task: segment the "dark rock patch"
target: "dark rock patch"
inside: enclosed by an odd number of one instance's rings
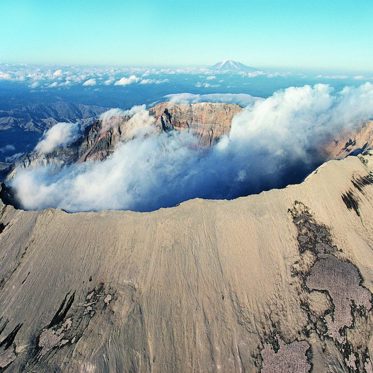
[[[16,344],[14,342],[16,336],[23,324],[17,324],[14,328],[0,343],[0,373],[4,372],[9,366],[13,363],[17,356],[16,348]],[[0,336],[8,323],[7,319],[0,328]],[[0,318],[0,322],[3,320]]]
[[[62,322],[66,316],[67,313],[71,307],[74,301],[75,296],[75,292],[71,295],[68,293],[65,297],[59,308],[48,326],[48,328],[52,328],[54,326]]]
[[[2,223],[0,223],[0,234],[3,232],[6,227],[6,225]]]
[[[295,201],[293,208],[288,210],[292,217],[294,223],[297,229],[297,234],[298,248],[301,254],[306,252],[308,250],[315,255],[335,253],[338,249],[333,243],[329,229],[326,225],[318,223],[311,214],[308,208],[301,202]]]
[[[342,194],[342,199],[344,203],[349,210],[354,210],[356,214],[360,217],[359,207],[359,203],[356,197],[352,191],[350,190],[347,192]]]
[[[364,188],[369,185],[372,185],[373,183],[373,176],[372,174],[368,174],[368,175],[352,179],[351,181],[355,188],[361,192],[362,193],[364,193]]]
[[[357,267],[351,262],[342,257],[342,250],[334,244],[329,228],[325,225],[317,222],[307,206],[297,200],[289,211],[297,230],[297,237],[300,259],[294,263],[291,276],[299,278],[301,287],[299,294],[300,298],[300,307],[307,317],[308,322],[302,333],[306,338],[310,338],[312,332],[316,333],[320,341],[327,341],[334,344],[344,360],[343,371],[355,373],[370,373],[372,365],[368,350],[368,346],[373,328],[372,318],[368,316],[372,309],[373,298],[371,292],[363,286],[363,278]],[[312,304],[312,295],[319,293],[313,300],[317,304],[321,299],[325,300],[325,308],[319,306]],[[365,178],[358,181],[357,184],[361,189],[371,181]],[[354,209],[353,201],[349,196],[345,201],[347,207]]]
[[[278,337],[276,337],[278,347],[275,351],[271,344],[265,344],[261,352],[262,363],[261,372],[264,373],[307,373],[311,371],[311,365],[309,361],[311,346],[307,341],[294,341],[287,344]]]
[[[70,356],[76,344],[82,337],[85,331],[96,314],[105,311],[109,305],[115,298],[115,292],[105,287],[104,284],[100,284],[85,295],[83,304],[75,304],[76,298],[76,293],[67,293],[57,310],[50,323],[31,339],[31,346],[27,354],[28,356],[23,365],[23,371],[28,372],[39,372],[43,371],[48,372],[53,370],[55,366],[61,367],[62,361]],[[65,350],[62,355],[58,353],[63,349]]]

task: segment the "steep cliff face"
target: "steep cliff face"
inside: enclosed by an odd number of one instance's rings
[[[372,373],[373,341],[372,293],[373,289],[373,156],[367,155],[326,163],[301,184],[231,201],[192,200],[177,207],[151,213],[111,212],[68,214],[59,210],[21,211],[9,206],[0,205],[0,372],[150,372],[154,373],[227,372],[274,373],[341,372]]]
[[[189,131],[199,138],[199,142],[200,146],[208,147],[214,145],[222,135],[229,133],[232,120],[234,116],[242,110],[240,106],[232,104],[210,103],[180,104],[166,102],[157,105],[149,109],[149,118],[142,118],[143,125],[150,125],[155,126],[156,131]],[[100,121],[96,122],[89,132],[85,139],[81,148],[81,156],[80,160],[84,161],[89,159],[100,160],[104,159],[111,154],[118,143],[127,141],[132,138],[131,131],[133,124],[134,116],[117,117],[113,116],[107,120],[109,124],[108,128]]]
[[[232,104],[208,103],[186,104],[167,103],[159,104],[150,109],[150,114],[156,118],[156,125],[166,131],[173,130],[188,130],[195,134],[200,140],[200,146],[212,146],[224,135],[228,134],[230,130],[233,117],[243,110],[240,106]]]

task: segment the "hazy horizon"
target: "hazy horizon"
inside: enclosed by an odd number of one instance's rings
[[[0,66],[11,66],[15,67],[19,66],[43,68],[66,68],[70,67],[81,68],[116,68],[120,69],[131,68],[190,68],[209,68],[217,63],[228,60],[231,61],[239,62],[247,66],[252,67],[258,70],[300,73],[344,73],[348,74],[359,73],[373,73],[373,67],[365,69],[353,68],[317,68],[297,66],[287,66],[265,65],[255,65],[249,62],[233,58],[225,59],[221,58],[220,60],[212,61],[211,63],[177,64],[143,64],[117,63],[113,64],[99,63],[29,63],[24,62],[0,60]]]

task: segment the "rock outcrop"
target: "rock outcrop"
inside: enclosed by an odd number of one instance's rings
[[[373,320],[372,303],[373,281],[373,155],[367,154],[326,163],[309,176],[302,184],[230,201],[191,200],[177,207],[149,213],[119,212],[78,213],[70,214],[58,210],[22,211],[0,204],[0,372],[128,372],[155,373],[226,372],[275,373],[342,372],[371,373],[373,353]]]
[[[356,155],[373,148],[373,121],[368,121],[361,126],[357,131],[351,131],[347,133],[342,134],[328,144],[325,148],[330,158],[337,159],[341,159],[349,155]]]
[[[155,131],[161,132],[180,131],[188,131],[198,138],[198,146],[209,148],[216,144],[223,135],[229,135],[233,118],[244,109],[238,105],[218,103],[197,103],[189,104],[165,102],[156,105],[145,111],[139,119],[136,114],[129,112],[125,115],[114,113],[96,121],[86,127],[84,132],[78,140],[68,146],[58,148],[50,154],[39,154],[34,151],[15,163],[17,167],[29,167],[40,165],[54,164],[59,165],[90,161],[102,161],[111,155],[119,144],[132,139],[136,136],[133,129],[140,126],[153,126]],[[373,121],[369,121],[356,130],[348,133],[336,134],[335,138],[329,139],[326,143],[320,144],[319,151],[323,159],[327,160],[334,159],[341,159],[349,155],[356,155],[373,148]]]
[[[233,104],[210,103],[180,104],[165,102],[157,105],[150,109],[150,114],[156,118],[156,125],[166,131],[171,129],[180,130],[189,130],[199,138],[199,142],[201,146],[212,146],[224,135],[229,134],[233,117],[243,110],[240,106]]]

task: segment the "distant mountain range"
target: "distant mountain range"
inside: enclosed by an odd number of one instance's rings
[[[224,60],[212,66],[211,69],[215,71],[222,72],[250,72],[257,71],[257,69],[253,67],[249,66],[248,66],[237,61],[231,60]]]
[[[0,109],[0,162],[10,162],[13,155],[20,155],[21,153],[28,152],[35,146],[43,132],[59,122],[74,122],[78,121],[88,123],[107,109],[99,106],[94,105],[74,104],[63,101],[57,101],[53,103],[43,104],[31,104],[23,106],[17,105],[8,110]]]
[[[24,130],[33,131],[41,133],[55,124],[59,122],[72,122],[95,117],[108,109],[99,106],[93,105],[74,104],[63,101],[58,101],[48,104],[32,104],[16,107],[9,110],[0,110],[0,131],[2,131],[18,127]]]

